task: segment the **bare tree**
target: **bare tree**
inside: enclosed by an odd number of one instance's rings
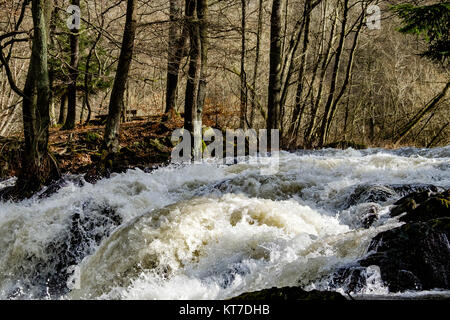
[[[69,74],[70,82],[68,88],[67,96],[68,100],[68,106],[66,120],[64,126],[61,128],[64,130],[70,130],[75,128],[76,118],[77,96],[77,81],[79,74],[78,66],[79,64],[79,30],[76,28],[70,30],[70,59],[71,59],[70,63]],[[81,1],[77,0],[72,0],[71,4],[79,7]]]
[[[182,16],[182,0],[170,0],[170,21],[168,47],[167,79],[166,90],[166,104],[165,113],[170,116],[176,108],[177,93],[178,89],[179,71],[182,58],[183,58],[186,44],[186,39],[188,36],[188,30],[185,25],[180,23]],[[180,29],[180,25],[182,25],[181,31]]]
[[[272,3],[271,24],[270,39],[270,67],[269,76],[268,99],[268,106],[267,129],[279,129],[280,127],[281,80],[282,70],[282,27],[282,0],[273,0]]]
[[[184,125],[185,129],[191,132],[195,137],[194,141],[201,142],[202,119],[203,109],[206,93],[207,60],[208,52],[207,27],[207,19],[208,7],[207,0],[187,0],[187,4],[186,17],[189,30],[190,47],[188,76],[185,95],[185,116]],[[193,154],[198,155],[201,151],[201,144],[193,145]]]
[[[103,160],[109,158],[118,152],[120,148],[119,142],[121,115],[124,108],[124,95],[128,76],[133,56],[134,42],[136,31],[136,0],[127,0],[126,20],[124,29],[123,38],[117,69],[109,105],[109,111],[105,130],[103,150],[104,148]]]

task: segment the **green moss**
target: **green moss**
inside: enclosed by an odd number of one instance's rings
[[[103,138],[100,135],[94,132],[86,132],[83,137],[86,142],[94,143],[98,142]]]
[[[166,146],[163,145],[159,140],[160,139],[151,139],[149,142],[150,146],[154,147],[156,150],[162,153],[166,153]]]

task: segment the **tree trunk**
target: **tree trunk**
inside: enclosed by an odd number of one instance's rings
[[[87,124],[89,123],[91,118],[92,110],[89,99],[90,93],[90,87],[89,85],[92,80],[92,75],[90,71],[90,63],[93,54],[97,45],[101,38],[102,34],[103,33],[99,33],[92,46],[86,59],[85,76],[84,82],[85,98],[84,96],[86,107],[88,112],[87,117],[85,123]]]
[[[269,78],[268,101],[268,106],[267,129],[280,129],[280,116],[281,84],[281,72],[282,48],[281,34],[282,30],[281,26],[282,16],[282,0],[273,0],[272,3],[271,24],[270,39],[270,73]]]
[[[199,90],[197,98],[197,121],[202,121],[202,117],[204,105],[206,97],[207,73],[208,49],[208,31],[207,27],[208,23],[208,4],[207,0],[197,0],[197,15],[199,22],[199,26],[200,52],[200,61],[201,65],[200,69]]]
[[[314,138],[314,134],[313,133],[316,126],[317,116],[318,110],[320,106],[322,99],[322,95],[327,68],[331,58],[332,58],[331,50],[333,46],[334,42],[334,32],[336,28],[337,20],[337,13],[335,10],[334,15],[334,19],[332,24],[328,43],[324,57],[322,62],[320,75],[318,92],[315,101],[311,106],[311,118],[307,129],[305,135],[305,145],[308,147],[312,147]],[[325,1],[323,11],[323,21],[326,16],[327,7]],[[325,42],[325,37],[321,40]],[[325,31],[321,32],[324,34]],[[322,26],[325,28],[325,25]]]
[[[135,14],[136,0],[127,0],[126,22],[125,25],[121,50],[112,91],[109,106],[109,111],[105,130],[103,147],[104,151],[101,159],[105,160],[112,158],[120,149],[119,143],[120,125],[121,116],[124,106],[124,95],[128,76],[132,60],[137,23]],[[104,163],[108,167],[107,162]]]
[[[65,93],[61,96],[60,101],[60,106],[59,115],[58,124],[64,124],[66,117],[66,108],[67,94]]]
[[[179,71],[182,58],[183,58],[186,44],[186,39],[188,36],[188,29],[184,24],[180,35],[180,23],[179,21],[182,16],[182,0],[170,0],[170,25],[169,34],[168,57],[166,93],[166,104],[165,113],[169,116],[173,114],[176,108],[177,94],[179,75]]]
[[[195,11],[196,7],[196,0],[186,0],[187,4],[186,19],[187,19],[186,23],[188,27],[190,43],[189,60],[189,65],[185,95],[185,114],[184,125],[185,129],[193,133],[194,129],[194,122],[196,118],[197,98],[199,85],[200,71],[200,39],[198,25],[195,21],[196,17]]]
[[[301,124],[303,111],[301,105],[303,93],[304,85],[304,76],[305,74],[307,53],[309,44],[309,34],[311,18],[311,10],[310,3],[308,0],[305,4],[304,14],[305,12],[305,24],[304,33],[303,46],[301,54],[301,60],[299,72],[298,77],[298,81],[295,100],[295,104],[293,113],[292,118],[290,130],[289,130],[292,134],[293,138],[295,137]]]
[[[319,145],[322,146],[325,144],[328,130],[329,126],[328,126],[333,104],[335,98],[335,94],[342,54],[343,52],[346,33],[346,29],[348,16],[348,8],[349,0],[343,0],[344,7],[343,14],[343,19],[341,25],[341,30],[339,40],[338,49],[337,47],[335,58],[332,76],[328,98],[325,107],[325,113],[323,118],[321,127]]]
[[[332,105],[331,110],[327,124],[327,130],[325,134],[325,140],[327,139],[331,125],[333,119],[336,112],[337,106],[345,92],[352,77],[353,63],[356,50],[358,43],[360,33],[362,28],[364,24],[364,19],[366,8],[364,5],[360,18],[354,37],[351,49],[350,50],[345,77],[345,78],[340,91],[336,98],[334,100]]]
[[[247,117],[247,93],[248,95],[247,86],[247,78],[245,70],[246,46],[246,9],[247,5],[246,0],[241,0],[241,30],[242,34],[241,41],[241,57],[240,80],[240,84],[241,88],[240,97],[240,128],[245,129]]]
[[[258,24],[256,38],[257,36],[256,43],[256,48],[254,69],[252,86],[253,90],[251,92],[251,105],[250,126],[253,127],[254,123],[256,104],[256,93],[257,91],[256,86],[258,75],[258,68],[260,60],[260,52],[261,40],[262,26],[263,4],[263,0],[259,0],[258,15]]]
[[[52,161],[48,151],[48,145],[50,118],[49,113],[50,82],[49,78],[47,44],[48,24],[47,22],[50,16],[51,4],[51,0],[32,0],[32,13],[34,30],[32,48],[32,53],[27,76],[24,92],[26,97],[23,102],[23,114],[25,145],[22,160],[22,169],[18,177],[18,181],[16,187],[20,197],[28,197],[34,192],[38,190],[52,179],[57,177],[54,170],[52,172]]]
[[[184,128],[192,133],[194,137],[193,153],[194,158],[200,157],[201,152],[202,116],[206,93],[207,59],[208,51],[207,30],[208,8],[207,0],[187,0],[186,11],[187,26],[189,30],[190,46],[189,65],[188,76],[185,95],[185,111]]]
[[[65,124],[61,130],[70,130],[75,128],[76,118],[77,94],[77,81],[79,73],[78,67],[79,63],[79,29],[71,29],[70,39],[71,55],[71,61],[69,70],[69,74],[70,82],[68,88],[68,109],[67,116]],[[79,0],[72,0],[71,3],[72,5],[79,6],[80,2]]]

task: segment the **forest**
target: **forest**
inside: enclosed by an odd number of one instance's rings
[[[129,300],[384,300],[449,300],[450,290],[450,2],[439,0],[63,0],[0,0],[0,300]],[[186,303],[176,316],[212,309],[189,309]]]

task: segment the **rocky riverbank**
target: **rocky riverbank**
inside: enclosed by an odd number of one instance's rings
[[[348,292],[357,292],[366,285],[366,267],[376,266],[379,268],[382,280],[392,293],[408,291],[416,291],[440,289],[450,290],[450,189],[437,193],[438,188],[431,186],[427,189],[410,193],[394,203],[389,215],[405,223],[399,227],[378,234],[372,241],[368,249],[368,254],[355,265],[351,267],[340,269],[332,278],[336,286],[346,284]]]

